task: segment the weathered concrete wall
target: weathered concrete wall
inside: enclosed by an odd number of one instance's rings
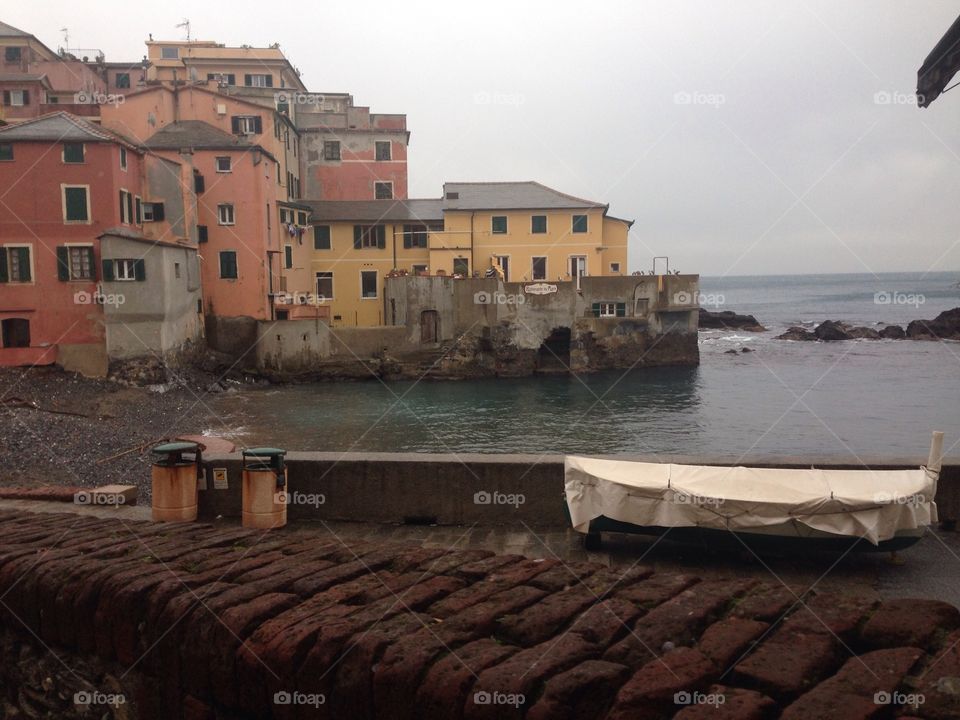
[[[288,508],[289,519],[339,520],[400,523],[425,518],[440,525],[528,525],[532,527],[566,527],[569,523],[565,513],[563,456],[510,454],[340,453],[290,452],[287,457],[289,491],[324,498],[324,503],[291,504]],[[204,456],[209,489],[200,492],[199,510],[202,517],[241,517],[241,455]],[[756,467],[785,468],[863,469],[863,465],[836,458],[778,457],[736,458],[737,457],[663,456],[617,456],[622,459],[650,462],[726,466],[738,464]],[[960,457],[945,458],[936,500],[942,521],[956,521],[960,515]],[[917,468],[926,458],[867,458],[863,462],[872,469]],[[480,494],[523,495],[523,502],[513,504],[474,502]],[[212,481],[214,468],[226,469],[227,488],[216,489]]]

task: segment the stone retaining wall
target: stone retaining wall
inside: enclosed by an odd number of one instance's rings
[[[909,716],[931,720],[957,717],[960,710],[960,612],[948,604],[924,600],[871,601],[744,579],[708,580],[633,565],[626,572],[592,564],[529,559],[479,550],[449,550],[366,542],[344,543],[328,532],[259,532],[197,524],[132,523],[64,514],[36,515],[0,510],[0,691],[6,716],[38,717],[45,707],[57,717],[240,719],[249,718],[608,718],[846,718],[903,717],[901,703],[919,701]],[[73,701],[79,691],[94,711]]]

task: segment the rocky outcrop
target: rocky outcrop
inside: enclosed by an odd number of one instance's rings
[[[906,330],[906,336],[911,339],[918,340],[936,340],[941,339],[960,340],[960,306],[940,313],[934,320],[917,320],[910,322]]]
[[[762,332],[767,329],[758,322],[754,316],[738,314],[732,311],[711,312],[702,308],[699,311],[699,330],[740,330],[750,332]]]
[[[905,332],[903,328],[898,325],[888,325],[880,330],[879,333],[881,339],[905,339]]]
[[[800,326],[791,326],[786,332],[776,337],[776,339],[798,341],[814,341],[818,339],[814,333]]]

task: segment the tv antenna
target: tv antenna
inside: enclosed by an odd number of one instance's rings
[[[191,24],[189,19],[184,19],[182,23],[177,24],[175,27],[178,28],[185,28],[186,32],[186,40],[189,42],[191,39]]]
[[[69,33],[68,28],[64,27],[59,30],[64,34],[64,48],[69,48]]]

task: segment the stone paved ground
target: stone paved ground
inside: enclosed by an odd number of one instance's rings
[[[162,525],[73,514],[35,514],[0,508],[0,623],[4,632],[46,649],[68,668],[76,658],[97,659],[130,694],[127,717],[251,718],[256,717],[417,718],[860,718],[889,717],[948,718],[960,716],[960,613],[954,606],[931,600],[879,600],[870,596],[824,592],[757,574],[742,576],[669,571],[638,563],[614,567],[597,563],[396,542],[301,529],[265,533],[199,524]],[[2,657],[0,688],[9,707],[18,696]],[[55,692],[40,677],[33,695]],[[916,708],[903,709],[899,702],[921,700]]]

